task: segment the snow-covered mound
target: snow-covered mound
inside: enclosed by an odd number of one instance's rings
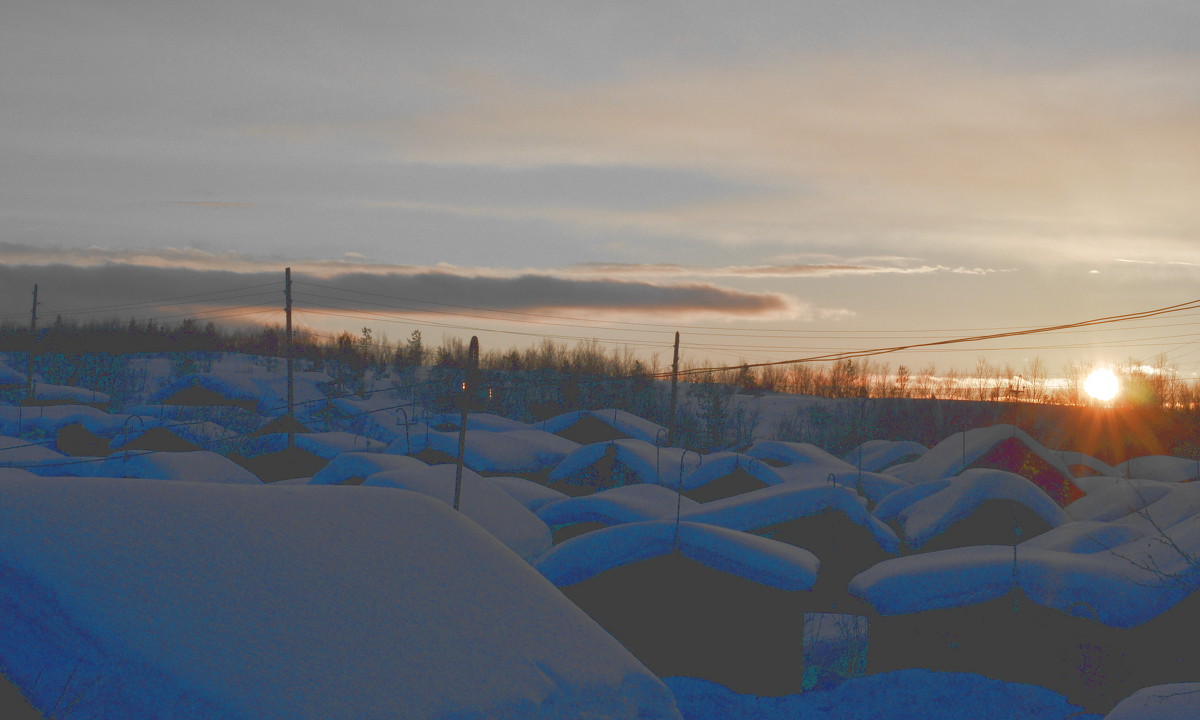
[[[73,462],[73,459],[49,447],[51,443],[47,441],[30,441],[18,437],[0,436],[0,467],[29,467],[36,465],[57,462]]]
[[[1105,476],[1117,476],[1121,474],[1111,466],[1098,459],[1084,453],[1073,451],[1060,451],[1058,454],[1063,463],[1073,470],[1076,476],[1083,474],[1091,474]]]
[[[4,363],[0,362],[0,385],[25,385],[27,381],[27,377],[25,373],[18,372],[8,365]]]
[[[128,419],[129,415],[112,415],[94,407],[74,404],[70,405],[40,406],[32,407],[12,406],[0,407],[0,435],[16,436],[33,431],[39,431],[51,435],[65,426],[77,423],[84,425],[91,432],[108,436],[120,431]]]
[[[40,462],[26,468],[35,473],[44,476],[135,478],[207,483],[260,485],[261,481],[254,474],[225,457],[208,451],[166,452],[132,450],[120,452],[106,458],[70,458]]]
[[[907,483],[888,474],[859,471],[853,468],[832,470],[827,466],[798,463],[775,468],[776,473],[785,483],[811,487],[833,484],[852,490],[866,500],[876,503],[882,502],[889,495],[909,487]]]
[[[338,454],[330,463],[313,475],[310,482],[315,485],[335,485],[340,484],[353,477],[365,478],[381,472],[397,470],[413,470],[427,467],[422,461],[412,457],[375,452],[350,452]]]
[[[34,382],[34,398],[39,401],[48,401],[82,403],[108,403],[111,399],[109,395],[95,390],[73,386],[60,385],[38,382]]]
[[[535,514],[505,492],[469,469],[463,468],[460,501],[461,512],[527,561],[534,560],[550,548],[552,540],[550,530]],[[363,486],[399,488],[425,494],[453,507],[456,467],[448,464],[418,467],[380,472],[366,478]]]
[[[515,499],[528,509],[535,512],[546,504],[568,497],[564,493],[536,482],[524,478],[499,476],[487,478],[488,482],[504,491]]]
[[[64,689],[82,688],[72,714],[81,717],[136,718],[436,718],[679,718],[669,691],[625,650],[533,570],[463,516],[422,495],[385,489],[302,486],[267,488],[119,479],[89,480],[46,478],[32,481],[0,478],[0,604],[6,621],[0,626],[0,666],[47,711]]]
[[[742,453],[730,452],[718,452],[705,455],[702,465],[684,478],[683,487],[690,490],[704,488],[714,481],[740,469],[766,485],[778,485],[784,481],[777,469],[753,457]]]
[[[1200,461],[1172,456],[1156,455],[1132,458],[1114,467],[1111,474],[1127,478],[1142,478],[1165,482],[1179,483],[1195,481],[1200,478]]]
[[[537,512],[538,517],[552,527],[584,522],[597,522],[607,525],[674,518],[678,508],[683,513],[698,507],[698,503],[662,486],[643,484],[636,484],[607,489],[589,496],[566,498],[542,506]]]
[[[667,521],[650,521],[617,525],[571,539],[553,548],[535,563],[535,568],[557,586],[567,586],[580,582],[616,567],[665,555],[677,550],[690,559],[717,570],[783,590],[808,590],[815,584],[819,562],[814,554],[802,549],[745,533],[705,524]]]
[[[548,419],[536,425],[547,432],[560,433],[587,418],[595,419],[629,438],[640,440],[650,444],[654,444],[666,437],[666,429],[662,426],[622,410],[609,408],[598,410],[585,410],[568,412]]]
[[[1006,500],[1028,509],[1052,528],[1069,522],[1073,519],[1037,486],[1020,476],[1005,471],[974,468],[948,480],[936,480],[900,491],[914,500],[900,510],[889,504],[885,511],[886,515],[895,519],[910,547],[917,549],[955,524],[966,519],[983,504],[990,501]],[[928,485],[937,489],[922,498],[918,491]]]
[[[784,465],[801,465],[811,467],[817,472],[837,472],[857,470],[855,466],[839,458],[812,444],[780,441],[762,441],[755,444],[746,450],[746,454],[764,460],[769,460]]]
[[[1121,529],[1099,532],[1094,524],[1080,534],[1056,534],[1048,540],[1033,540],[1013,547],[992,545],[958,548],[894,559],[877,564],[854,577],[849,590],[886,615],[965,606],[997,599],[1013,589],[1021,589],[1034,603],[1075,616],[1092,617],[1109,626],[1127,628],[1147,622],[1179,603],[1200,585],[1200,569],[1192,558],[1200,556],[1200,523],[1193,520],[1200,511],[1200,494],[1184,486],[1146,509],[1147,517],[1133,515],[1109,525]],[[1127,541],[1110,547],[1097,549],[1083,535],[1090,531],[1098,543]]]
[[[538,429],[528,429],[488,432],[468,429],[463,456],[464,464],[478,472],[509,473],[533,473],[551,469],[580,447],[578,443]],[[428,441],[426,447],[453,457],[458,455],[459,432],[428,432]]]
[[[928,449],[925,445],[912,441],[871,440],[863,443],[848,453],[843,459],[850,464],[870,472],[880,472],[902,462],[908,463],[920,458]]]
[[[1190,683],[1175,683],[1144,688],[1118,703],[1104,718],[1104,720],[1193,720],[1200,717],[1200,681]]]
[[[733,497],[711,502],[683,514],[683,519],[692,522],[710,524],[742,531],[756,530],[799,518],[812,516],[831,511],[840,511],[850,520],[866,529],[881,549],[894,554],[898,548],[898,538],[892,530],[867,512],[856,495],[841,487],[828,485],[807,488],[785,484],[761,489]]]
[[[348,452],[383,452],[387,447],[386,443],[348,432],[338,431],[329,432],[294,434],[294,441],[295,446],[308,451],[320,457],[331,460],[341,453]],[[275,435],[284,443],[283,447],[286,447],[286,434]],[[274,450],[283,448],[279,447]]]
[[[968,469],[979,467],[1008,471],[1026,478],[1040,487],[1062,507],[1082,496],[1083,492],[1072,482],[1073,474],[1057,453],[1047,449],[1022,430],[1011,425],[1002,424],[989,427],[973,429],[950,436],[924,454],[921,458],[901,468],[893,468],[889,473],[909,483],[953,477]]]
[[[1129,480],[1121,478],[1096,476],[1087,479],[1084,488],[1089,494],[1066,507],[1065,511],[1075,520],[1111,521],[1118,519],[1158,501],[1175,487],[1175,483],[1164,483],[1146,480]]]
[[[691,677],[668,677],[663,680],[674,694],[678,707],[686,720],[725,720],[732,718],[751,720],[1015,720],[1101,720],[1099,715],[1081,714],[1080,708],[1069,703],[1063,695],[1036,685],[1006,682],[971,673],[905,669],[853,678],[830,690],[800,693],[778,697],[763,697],[736,693],[716,683]],[[1123,716],[1120,720],[1148,720],[1158,715]]]
[[[523,422],[507,418],[491,413],[468,413],[467,418],[467,426],[468,432],[473,431],[497,432],[523,430],[527,430],[533,427]],[[461,413],[458,412],[436,414],[429,422],[429,426],[436,427],[448,425],[458,430],[461,423]]]
[[[703,458],[697,453],[674,447],[658,447],[638,439],[625,439],[582,446],[563,459],[549,474],[549,480],[580,484],[590,484],[606,487],[625,484],[646,483],[660,484],[672,488],[679,488],[682,479],[687,478],[702,464]],[[694,489],[683,484],[683,491]]]

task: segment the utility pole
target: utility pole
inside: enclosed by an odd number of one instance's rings
[[[38,285],[34,284],[32,293],[33,299],[32,306],[27,371],[27,400],[31,401],[35,398],[34,389],[33,373],[34,361],[34,351],[36,340],[37,306],[38,306]]]
[[[674,340],[674,351],[672,367],[672,377],[671,392],[668,421],[668,445],[675,446],[676,407],[677,401],[680,335],[677,330]]]
[[[460,419],[460,427],[453,507],[457,512],[460,508],[461,493],[467,426],[467,419],[469,410],[473,409],[475,404],[475,393],[480,383],[479,362],[479,344],[477,336],[472,336],[469,347],[465,377],[463,384],[463,394],[459,397]]]
[[[287,411],[289,420],[294,424],[294,386],[293,363],[292,328],[292,294],[291,267],[286,267],[285,272],[285,307],[286,329],[285,342],[286,356],[287,392]],[[289,425],[288,438],[288,449],[294,448],[294,433]]]

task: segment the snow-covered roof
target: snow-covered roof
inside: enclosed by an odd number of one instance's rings
[[[116,479],[88,481],[45,477],[33,482],[2,478],[0,482],[0,565],[6,637],[21,639],[0,645],[0,663],[42,708],[51,708],[63,688],[85,688],[72,712],[80,717],[261,718],[519,718],[598,717],[634,720],[679,720],[671,694],[657,678],[547,581],[463,516],[420,494],[375,488],[296,486],[268,488]]]
[[[535,568],[557,586],[568,586],[595,576],[611,568],[665,555],[678,549],[683,555],[714,569],[784,590],[809,590],[815,584],[819,563],[815,555],[803,549],[757,536],[711,525],[689,522],[650,521],[617,525],[575,537],[553,548],[535,563]]]
[[[468,468],[463,468],[460,501],[461,512],[527,561],[532,561],[544,553],[552,544],[551,529],[532,512],[508,494]],[[456,466],[448,464],[429,466],[423,466],[379,472],[367,477],[362,486],[397,488],[425,494],[451,506],[454,499]]]
[[[833,510],[842,512],[852,521],[866,528],[882,549],[894,553],[898,548],[898,540],[893,530],[869,514],[854,493],[844,488],[833,485],[806,487],[785,484],[760,489],[732,497],[710,502],[684,513],[683,519],[692,522],[710,524],[737,530],[755,530],[791,520],[815,515]]]
[[[1116,476],[1121,474],[1112,467],[1102,461],[1084,453],[1073,451],[1059,451],[1058,454],[1063,463],[1069,467],[1082,466],[1087,468],[1102,476]]]
[[[683,512],[699,507],[699,503],[662,486],[646,484],[639,484],[610,488],[584,497],[569,497],[544,505],[537,511],[537,515],[548,525],[553,527],[582,522],[599,522],[607,525],[674,518],[678,508]]]

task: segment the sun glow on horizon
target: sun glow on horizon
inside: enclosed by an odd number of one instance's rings
[[[1106,368],[1100,368],[1089,374],[1084,383],[1084,390],[1089,396],[1102,401],[1108,401],[1115,397],[1119,391],[1120,385],[1118,378],[1112,371]]]

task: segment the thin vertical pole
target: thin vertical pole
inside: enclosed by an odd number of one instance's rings
[[[285,272],[285,305],[286,333],[285,340],[287,384],[287,409],[289,420],[294,421],[294,386],[293,363],[292,294],[291,267],[286,267]],[[288,449],[294,447],[294,433],[289,425],[288,440]]]
[[[679,331],[677,331],[674,338],[674,350],[672,368],[672,378],[670,402],[668,420],[668,445],[674,446],[676,440],[675,433],[678,380],[680,337]]]
[[[38,285],[34,283],[32,294],[33,299],[32,303],[29,347],[27,365],[27,400],[33,400],[34,396],[34,383],[33,378],[34,356],[34,351],[36,340],[37,307],[38,305]]]
[[[457,511],[460,507],[463,469],[467,428],[467,418],[477,384],[479,357],[479,344],[476,336],[472,336],[469,346],[461,406],[460,427],[453,508]]]

